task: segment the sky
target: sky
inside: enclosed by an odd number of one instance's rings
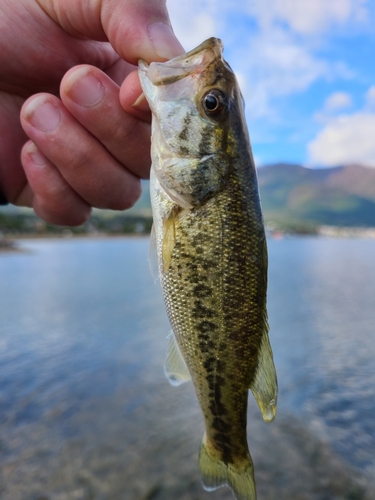
[[[257,166],[280,162],[295,163],[310,167],[326,167],[349,164],[361,164],[375,168],[375,0],[168,0],[167,4],[175,33],[187,51],[211,36],[221,38],[224,44],[224,57],[236,73],[246,102],[246,115],[255,159]]]

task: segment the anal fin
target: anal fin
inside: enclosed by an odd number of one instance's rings
[[[250,386],[250,388],[255,398],[262,413],[263,418],[266,422],[270,422],[275,418],[276,414],[277,394],[278,390],[276,372],[273,360],[273,356],[268,334],[268,329],[267,327],[263,333],[258,361],[258,365],[254,380]]]

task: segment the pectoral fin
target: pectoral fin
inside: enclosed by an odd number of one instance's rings
[[[155,282],[156,282],[159,277],[159,269],[158,262],[157,249],[156,234],[155,227],[153,224],[150,235],[150,240],[148,258],[151,274]]]
[[[277,392],[278,393],[276,372],[273,360],[273,356],[268,335],[268,329],[267,327],[263,334],[258,361],[258,365],[254,380],[250,386],[250,388],[257,402],[262,413],[263,418],[266,422],[270,422],[275,418],[276,414]]]
[[[172,331],[168,336],[169,343],[168,346],[167,355],[165,363],[165,373],[171,385],[178,386],[192,379],[174,335]]]
[[[167,272],[169,269],[171,261],[173,250],[175,245],[176,237],[175,223],[175,219],[174,215],[169,215],[171,216],[164,221],[163,231],[164,233],[162,247],[163,272]]]
[[[165,187],[163,184],[163,188],[170,198],[180,207],[185,209],[189,209],[193,208],[193,206],[189,197],[185,193],[185,196],[182,194],[171,188]]]

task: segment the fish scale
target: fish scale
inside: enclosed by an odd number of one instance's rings
[[[255,169],[243,113],[243,102],[234,74],[222,57],[222,45],[218,39],[209,39],[196,49],[165,63],[140,64],[140,80],[153,114],[151,196],[154,221],[155,248],[164,300],[173,332],[170,341],[165,370],[173,386],[192,378],[206,426],[200,453],[199,463],[205,488],[212,489],[228,484],[238,500],[256,500],[252,461],[247,444],[247,413],[248,389],[252,390],[265,420],[270,421],[275,415],[277,392],[276,376],[269,342],[266,305],[267,277],[267,251]]]

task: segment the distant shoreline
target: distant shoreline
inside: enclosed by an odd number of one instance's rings
[[[342,238],[375,239],[375,228],[373,227],[365,228],[367,227],[351,227],[329,226],[316,226],[314,230],[303,232],[305,231],[289,231],[288,229],[268,228],[266,226],[266,232],[269,237],[275,239],[283,239],[284,237],[297,236],[301,237],[306,236],[326,237],[335,238]]]
[[[9,236],[9,239],[18,241],[19,240],[25,240],[54,239],[68,240],[75,239],[109,239],[122,238],[126,239],[141,238],[149,238],[149,233],[125,233],[127,234],[103,233],[95,234],[85,233],[66,235],[60,233],[50,234],[46,233],[44,234],[37,234],[15,235]]]
[[[363,228],[332,226],[320,226],[318,229],[318,234],[322,236],[333,237],[367,238],[375,239],[375,228],[373,227],[365,228],[364,226]]]
[[[18,243],[21,240],[65,240],[84,240],[89,239],[93,240],[116,239],[134,239],[136,238],[147,239],[151,236],[149,232],[136,233],[110,233],[102,232],[74,233],[68,229],[62,230],[64,231],[52,233],[4,234],[0,240],[0,253],[18,252],[22,250]],[[315,232],[308,233],[296,232],[285,230],[266,228],[267,238],[271,240],[281,240],[285,238],[296,237],[314,237],[333,238],[338,239],[342,238],[359,239],[375,239],[375,228],[361,228],[330,226],[322,226],[316,228]]]
[[[56,234],[35,234],[4,236],[0,241],[0,254],[6,253],[21,252],[25,250],[19,246],[19,241],[50,240],[59,240],[68,241],[73,239],[76,240],[84,240],[88,239],[92,240],[117,239],[148,239],[150,234],[139,234],[135,233],[123,234],[107,234],[103,233],[97,234],[72,234],[68,236],[61,233]]]

